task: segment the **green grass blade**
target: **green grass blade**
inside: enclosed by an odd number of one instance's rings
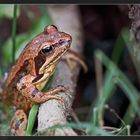
[[[17,14],[17,9],[18,5],[16,4],[14,4],[13,17],[12,30],[12,46],[13,44],[12,53],[12,60],[13,64],[15,62],[15,58],[16,44],[16,28]]]
[[[123,120],[125,123],[126,124],[131,126],[133,122],[136,115],[136,111],[134,109],[133,105],[130,103],[126,111],[124,117],[123,115]],[[119,125],[121,126],[124,124]]]
[[[118,64],[119,61],[121,57],[122,53],[124,49],[125,44],[123,38],[122,39],[122,35],[120,32],[120,35],[119,35],[113,48],[114,48],[111,56],[111,60],[116,64]]]
[[[97,119],[96,117],[97,122],[96,120],[96,126],[101,126],[103,123],[103,116],[105,109],[104,111],[104,106],[107,101],[111,98],[113,94],[116,89],[116,85],[113,83],[112,82],[113,77],[112,73],[109,73],[111,72],[107,70],[104,77],[105,80],[104,80],[102,89],[100,90],[99,95],[96,100],[94,104],[92,106],[93,109],[94,105],[99,108],[98,111],[96,115]],[[124,47],[125,45],[123,40],[121,34],[120,34],[116,41],[111,57],[111,59],[115,62],[113,63],[118,64],[119,61],[121,57],[122,51],[123,53]]]
[[[37,113],[39,108],[39,105],[33,105],[29,113],[28,119],[27,128],[25,132],[26,137],[27,136],[30,136],[32,134],[32,130],[35,122]]]
[[[129,99],[133,107],[133,108],[138,114],[140,117],[139,106],[139,93],[135,87],[133,85],[128,79],[117,67],[111,60],[110,61],[108,57],[107,59],[107,56],[102,52],[98,50],[97,52],[96,50],[96,57],[106,66],[109,71],[114,73],[114,80],[111,82],[114,82],[118,84],[119,84],[119,85],[124,91],[126,95]]]
[[[137,74],[139,78],[140,81],[140,58],[139,60],[140,50],[139,45],[136,41],[133,34],[129,31],[130,30],[126,28],[122,30],[121,34],[124,41],[127,47],[129,52],[134,65],[136,69]]]
[[[49,129],[44,129],[43,131],[39,132],[38,132],[34,135],[42,134],[42,133],[47,131],[56,129],[57,128],[65,128],[63,127],[67,128],[71,128],[80,129],[87,131],[87,134],[90,135],[94,135],[99,136],[97,135],[104,136],[113,136],[113,134],[109,132],[107,132],[107,131],[97,127],[94,127],[90,124],[92,123],[81,122],[83,123],[77,123],[79,124],[75,123],[69,123],[62,125],[57,125],[47,128]]]
[[[139,79],[139,84],[140,82],[140,66],[139,53],[140,51],[139,46],[135,39],[134,35],[132,34],[128,28],[124,28],[126,29],[123,29],[121,35],[122,33],[122,37],[127,47],[129,52],[134,65],[136,69],[137,74]],[[136,114],[136,112],[133,108],[132,104],[130,103],[127,109],[123,119],[126,123],[127,124],[131,125],[133,122],[134,118]]]
[[[6,18],[4,17],[11,19],[13,18],[14,4],[0,4],[0,18]],[[18,7],[17,12],[17,16],[19,16],[20,10]]]

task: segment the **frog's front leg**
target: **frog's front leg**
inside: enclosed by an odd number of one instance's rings
[[[17,84],[17,89],[21,92],[23,96],[35,103],[42,103],[48,100],[52,99],[56,99],[62,101],[63,101],[62,98],[59,97],[54,94],[56,94],[60,92],[62,92],[66,91],[66,88],[63,86],[58,86],[49,90],[46,92],[42,92],[38,89],[36,87],[32,82],[32,80],[35,78],[29,74],[29,75],[24,76]]]
[[[25,135],[25,131],[27,123],[27,117],[24,111],[20,109],[16,111],[14,117],[12,119],[10,124],[11,130],[12,135],[17,136],[24,136]]]

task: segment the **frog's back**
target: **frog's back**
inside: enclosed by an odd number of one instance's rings
[[[10,106],[14,106],[18,109],[22,109],[26,112],[27,111],[31,108],[32,104],[27,98],[22,95],[23,94],[19,92],[16,87],[16,84],[18,80],[18,78],[14,78],[13,81],[8,84],[7,83],[6,81],[6,85],[5,83],[3,91],[2,95],[2,98],[3,102]],[[8,78],[7,80],[9,80]]]
[[[18,109],[22,108],[22,109],[26,111],[31,107],[32,103],[28,102],[30,101],[28,100],[18,91],[16,86],[18,81],[25,75],[27,71],[26,72],[26,68],[25,64],[26,66],[25,60],[26,62],[27,57],[24,57],[24,54],[22,53],[20,58],[19,60],[18,58],[18,60],[14,66],[13,65],[9,73],[5,82],[4,88],[3,89],[2,98],[3,102],[10,106],[14,106]],[[21,60],[20,59],[22,59],[22,63],[21,64]]]
[[[33,60],[34,55],[38,52],[38,46],[42,43],[43,39],[42,39],[44,35],[45,34],[41,33],[39,35],[35,37],[32,41],[29,42],[23,50],[15,64],[16,65],[13,65],[10,71],[4,86],[2,96],[2,100],[9,105],[16,106],[18,108],[22,108],[24,110],[28,110],[32,105],[32,103],[27,99],[17,90],[16,86],[18,81],[24,76],[30,72],[32,72],[28,69],[32,69],[32,64],[30,64],[30,60]]]

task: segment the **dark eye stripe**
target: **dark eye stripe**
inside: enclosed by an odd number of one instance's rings
[[[37,74],[41,66],[45,63],[46,59],[46,57],[42,52],[41,50],[35,58],[34,57],[35,66],[35,70]]]

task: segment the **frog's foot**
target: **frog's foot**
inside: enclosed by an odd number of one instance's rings
[[[75,63],[72,63],[71,60],[72,60],[80,64],[84,70],[85,74],[86,73],[88,69],[86,64],[83,59],[82,56],[81,56],[75,52],[71,50],[70,50],[66,53],[67,54],[62,57],[62,58],[64,61],[65,59],[71,71],[73,71],[74,66],[75,68]]]
[[[15,136],[24,136],[25,135],[25,131],[27,123],[27,117],[24,111],[20,109],[21,110],[18,110],[16,111],[14,116],[11,121],[10,125],[11,129],[11,134]]]
[[[51,89],[44,93],[43,93],[39,91],[33,94],[37,97],[34,97],[36,103],[41,103],[47,101],[51,99],[55,99],[60,101],[63,102],[65,101],[60,97],[55,94],[58,94],[60,92],[64,92],[65,94],[67,89],[63,86],[60,85],[56,87]]]

